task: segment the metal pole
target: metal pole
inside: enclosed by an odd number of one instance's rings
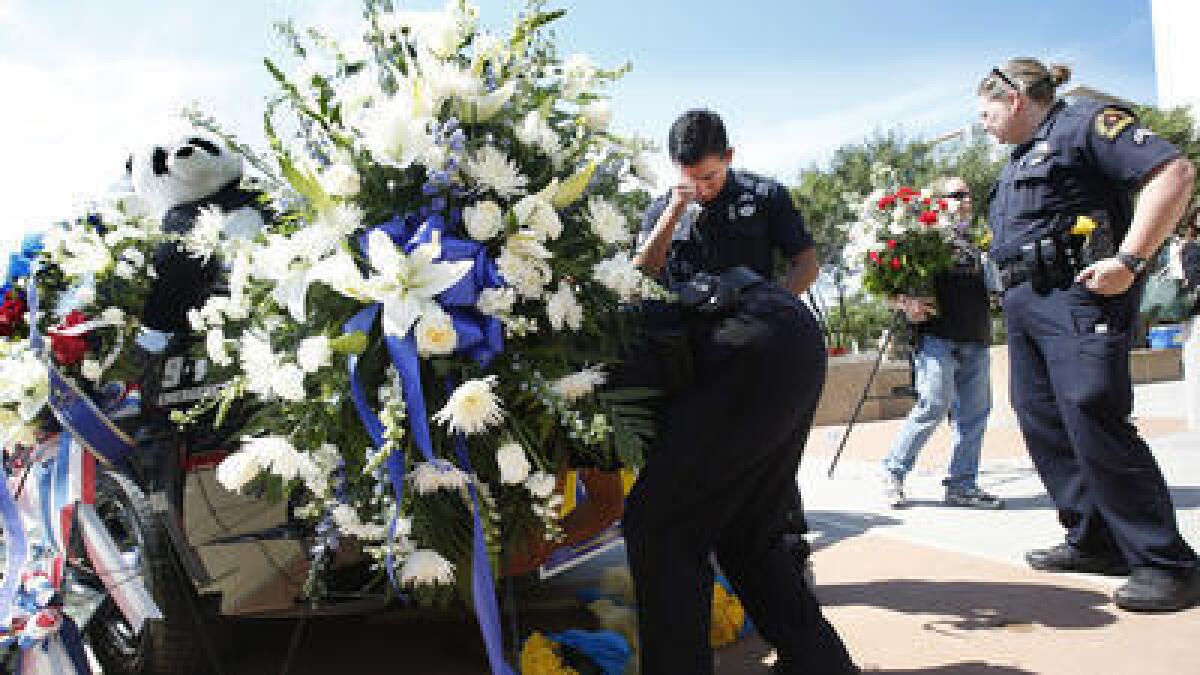
[[[879,348],[872,370],[859,398],[852,415],[848,421],[846,429],[842,436],[837,450],[827,472],[827,477],[831,479],[839,462],[849,437],[864,404],[879,370],[885,353],[889,346],[892,338],[893,331],[890,327],[884,329]]]

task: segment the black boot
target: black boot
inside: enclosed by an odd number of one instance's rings
[[[1128,565],[1120,559],[1100,556],[1084,552],[1068,544],[1064,543],[1050,548],[1030,551],[1026,555],[1026,560],[1031,567],[1037,570],[1053,572],[1077,572],[1099,574],[1111,576],[1122,576],[1130,573]]]
[[[1182,572],[1160,568],[1140,567],[1134,569],[1129,580],[1115,591],[1113,596],[1116,606],[1129,611],[1160,612],[1182,611],[1200,603],[1200,569],[1194,569]]]

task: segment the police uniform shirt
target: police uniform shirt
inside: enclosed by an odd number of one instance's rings
[[[694,218],[687,214],[678,222],[669,256],[685,258],[695,271],[718,273],[739,265],[749,267],[767,279],[774,278],[775,250],[789,258],[815,245],[785,187],[775,181],[741,170],[730,170],[720,193],[711,201],[702,205],[699,215]],[[639,241],[640,246],[648,239],[670,200],[670,192],[654,200],[644,215]]]
[[[1178,149],[1138,123],[1132,113],[1121,107],[1083,97],[1071,103],[1056,101],[1029,141],[1014,148],[991,193],[988,220],[994,234],[993,257],[1002,266],[1019,257],[1022,245],[1071,229],[1078,215],[1095,216],[1111,225],[1116,246],[1122,241],[1132,218],[1131,194],[1153,170],[1180,155]]]

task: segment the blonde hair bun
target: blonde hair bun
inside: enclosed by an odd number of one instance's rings
[[[1071,75],[1071,71],[1070,67],[1064,64],[1054,64],[1049,67],[1051,77],[1055,87],[1061,86],[1070,80]]]

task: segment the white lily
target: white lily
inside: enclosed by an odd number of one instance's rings
[[[387,335],[405,337],[420,317],[442,311],[435,299],[437,295],[453,286],[471,270],[473,262],[468,260],[450,262],[438,261],[441,253],[439,239],[435,233],[433,241],[416,247],[411,254],[405,255],[384,231],[374,230],[368,236],[368,259],[376,273],[368,280],[369,292],[375,300],[383,305],[382,326]]]

